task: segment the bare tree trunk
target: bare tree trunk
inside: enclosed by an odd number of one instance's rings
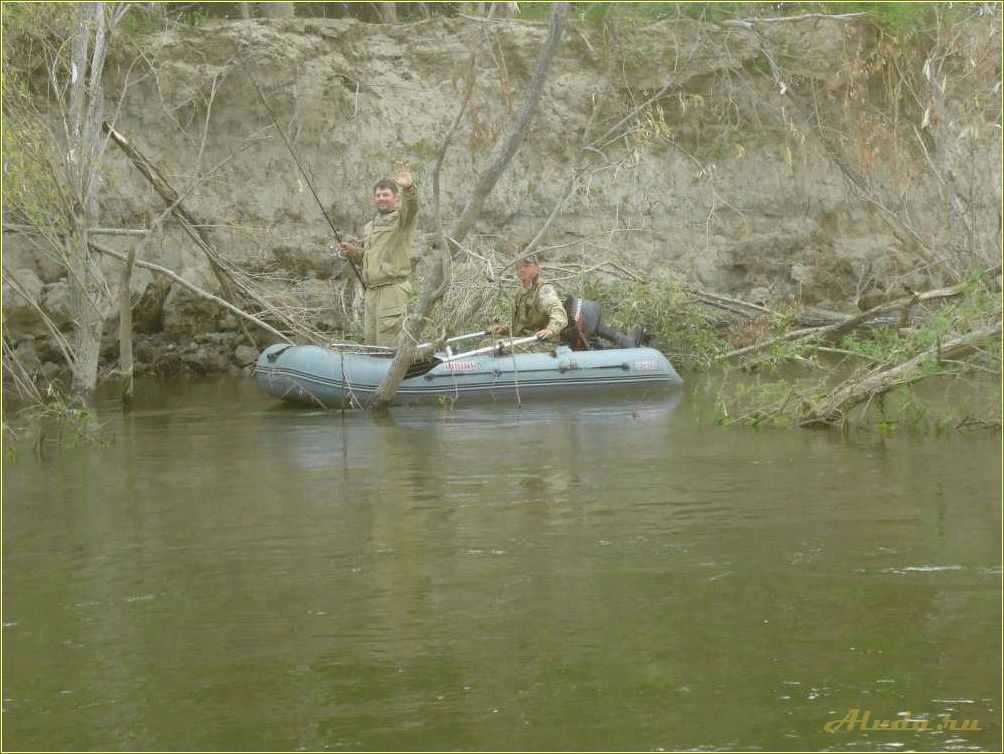
[[[380,12],[381,17],[385,23],[398,23],[398,16],[396,3],[392,2],[381,2],[376,4]]]
[[[102,332],[108,305],[106,280],[89,246],[89,235],[97,223],[97,197],[100,166],[105,144],[100,128],[104,107],[104,74],[108,37],[129,7],[128,3],[87,2],[75,4],[74,23],[70,36],[60,48],[69,50],[68,60],[65,53],[54,53],[47,63],[50,87],[44,114],[29,104],[15,118],[19,126],[36,119],[41,131],[32,133],[33,138],[42,134],[46,151],[51,150],[41,166],[59,188],[41,197],[39,211],[48,217],[40,224],[57,228],[56,233],[45,235],[66,270],[72,326],[71,346],[64,352],[72,375],[71,388],[76,397],[86,399],[96,385]],[[60,134],[51,129],[48,119],[57,113],[62,117]],[[66,80],[59,82],[65,64]],[[4,118],[9,114],[5,100]]]
[[[132,309],[130,288],[132,272],[138,256],[144,251],[150,239],[160,230],[162,222],[172,208],[168,208],[151,224],[144,236],[132,244],[126,257],[120,279],[119,304],[120,388],[123,402],[128,406],[134,394],[133,377],[134,372],[132,342]],[[102,251],[94,245],[96,251]]]
[[[81,224],[73,230],[66,240],[67,265],[70,307],[74,315],[73,360],[70,365],[72,374],[71,389],[78,396],[85,397],[95,388],[99,361],[101,335],[104,318],[104,312],[100,302],[99,273],[87,247],[87,225]]]
[[[457,249],[478,218],[485,200],[523,140],[541,95],[562,34],[568,3],[554,3],[552,10],[549,32],[515,122],[506,138],[479,179],[471,199],[447,238],[441,229],[441,219],[437,218],[440,238],[441,254],[424,282],[422,295],[418,305],[406,321],[398,340],[398,349],[388,373],[374,394],[372,406],[381,410],[389,406],[415,357],[417,344],[428,314],[447,289],[451,246]],[[470,88],[460,111],[444,140],[434,173],[434,186],[438,216],[438,172],[453,133],[466,105]]]
[[[68,164],[70,181],[74,188],[75,206],[72,211],[69,234],[64,243],[66,257],[70,303],[74,316],[74,357],[70,365],[72,374],[71,387],[75,394],[85,397],[96,385],[104,311],[100,303],[101,287],[100,271],[91,258],[88,243],[88,228],[96,221],[96,199],[94,195],[94,184],[98,151],[97,138],[91,120],[102,108],[93,99],[101,96],[100,80],[103,74],[105,47],[104,9],[101,3],[84,3],[80,5],[70,65],[70,99],[67,153],[73,156]],[[91,52],[91,26],[96,34]],[[91,83],[91,100],[87,95],[88,78]]]
[[[422,295],[417,305],[405,321],[398,344],[398,351],[384,380],[375,395],[376,405],[383,407],[388,405],[417,354],[416,343],[428,313],[445,292],[451,272],[452,261],[449,244],[443,229],[440,196],[440,174],[442,165],[453,138],[469,103],[475,85],[478,55],[476,49],[470,57],[466,68],[468,75],[463,99],[456,115],[445,135],[432,171],[433,209],[437,238],[437,252],[435,261],[423,283]],[[388,397],[383,400],[384,390],[388,391]]]
[[[88,26],[88,22],[92,14],[91,4],[85,3],[79,6],[70,65],[70,100],[68,116],[68,141],[72,144],[79,140],[81,133],[85,99],[85,82],[89,55],[90,36]]]
[[[496,151],[488,165],[482,172],[472,194],[449,237],[458,244],[462,242],[480,215],[485,201],[504,170],[520,145],[537,107],[552,62],[562,35],[568,3],[555,3],[552,10],[549,33],[537,62],[515,122],[505,140]]]
[[[282,18],[293,18],[295,15],[295,2],[260,2],[258,4],[263,16],[267,18],[277,19]]]
[[[250,5],[250,2],[238,2],[239,10],[242,19],[251,19],[252,17]]]
[[[90,70],[90,79],[87,100],[87,114],[83,125],[81,162],[83,169],[82,197],[89,227],[96,225],[98,209],[97,200],[97,183],[99,176],[98,168],[104,149],[101,128],[104,112],[104,99],[103,70],[106,56],[107,32],[105,17],[105,3],[91,3],[94,28],[94,40]]]

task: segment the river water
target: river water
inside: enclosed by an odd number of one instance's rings
[[[50,446],[41,456],[23,448],[3,475],[3,748],[40,750],[774,749],[1000,750],[1001,744],[1001,436],[988,433],[849,438],[834,432],[724,429],[709,421],[700,391],[531,404],[401,408],[386,417],[282,407],[244,380],[140,382],[134,410],[123,415],[112,396],[98,403],[107,444]],[[863,730],[850,711],[872,720],[926,720],[927,730]]]

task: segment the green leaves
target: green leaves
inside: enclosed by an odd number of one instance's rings
[[[670,275],[660,275],[648,281],[621,281],[611,282],[587,281],[576,295],[602,303],[604,322],[625,332],[638,324],[645,324],[653,336],[656,347],[668,354],[677,367],[709,366],[718,355],[728,351],[728,344],[705,309],[693,303],[679,281]]]

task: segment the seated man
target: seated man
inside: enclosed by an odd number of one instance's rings
[[[491,325],[487,331],[494,335],[507,335],[513,337],[536,335],[538,340],[556,345],[568,323],[568,317],[564,307],[553,285],[541,283],[539,276],[539,265],[535,256],[529,256],[517,261],[515,270],[522,287],[514,298],[512,320],[510,326],[498,324]]]

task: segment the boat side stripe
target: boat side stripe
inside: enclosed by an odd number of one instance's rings
[[[515,389],[517,384],[522,388],[530,389],[540,387],[569,386],[581,386],[595,384],[615,384],[673,382],[668,374],[638,374],[612,378],[606,374],[595,378],[572,378],[568,377],[552,380],[514,381],[516,380],[453,383],[445,384],[409,385],[415,378],[403,381],[397,392],[401,394],[415,395],[428,394],[448,394],[452,392],[498,389]],[[320,378],[315,375],[283,367],[270,366],[264,369],[256,369],[256,374],[261,375],[268,379],[279,377],[295,378],[310,383],[339,391],[369,393],[373,392],[378,388],[378,384],[354,383],[344,384],[340,381],[327,378]]]

